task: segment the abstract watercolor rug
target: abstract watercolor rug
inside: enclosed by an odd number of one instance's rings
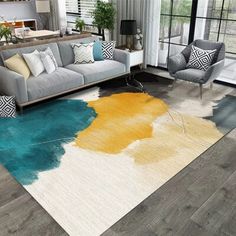
[[[202,103],[198,97],[198,88],[187,83],[178,83],[173,91],[168,86],[170,82],[161,79],[153,80],[149,74],[142,74],[147,93],[140,93],[131,88],[126,87],[122,80],[109,82],[64,98],[36,106],[25,111],[23,115],[13,119],[0,119],[0,164],[4,165],[10,172],[25,188],[70,235],[94,236],[102,233],[177,173],[223,136],[225,132],[236,126],[236,94],[234,89],[218,85],[211,91],[206,90]]]

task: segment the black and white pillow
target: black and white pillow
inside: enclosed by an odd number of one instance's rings
[[[0,96],[0,117],[15,117],[16,113],[15,98],[14,96]]]
[[[104,41],[102,43],[102,47],[103,55],[104,59],[113,60],[113,55],[116,43],[116,41],[112,41],[108,42]]]
[[[186,67],[189,68],[199,69],[205,71],[209,68],[212,63],[212,61],[216,52],[216,49],[212,50],[204,50],[200,48],[196,47],[192,45],[191,53],[190,56],[189,61]]]

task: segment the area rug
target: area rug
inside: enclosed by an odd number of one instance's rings
[[[193,85],[179,83],[173,91],[169,86],[169,82],[162,80],[150,80],[148,74],[143,74],[144,84],[147,89],[147,93],[140,93],[120,82],[111,81],[100,86],[89,89],[67,97],[42,104],[26,110],[24,114],[14,119],[0,119],[0,162],[50,214],[70,235],[91,236],[99,235],[121,218],[218,140],[235,125],[235,107],[236,101],[235,90],[218,85],[211,91],[206,91],[205,100],[200,101]]]

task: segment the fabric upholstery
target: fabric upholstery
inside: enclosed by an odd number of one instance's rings
[[[24,53],[22,54],[30,70],[33,75],[34,76],[36,77],[42,73],[45,69],[42,61],[40,57],[40,54],[38,50],[33,51],[35,52],[24,54]]]
[[[112,60],[106,60],[102,61],[96,61],[92,64],[71,64],[65,67],[68,69],[72,70],[81,74],[84,76],[85,84],[87,84],[105,79],[110,77],[114,77],[122,73],[126,72],[126,66],[123,64],[119,62]]]
[[[56,60],[50,48],[48,48],[44,51],[40,51],[40,57],[45,69],[48,74],[49,74],[55,71],[58,67]]]
[[[3,60],[5,60],[9,58],[18,53],[20,55],[24,54],[22,53],[28,54],[26,53],[31,53],[36,50],[41,51],[45,51],[49,46],[53,53],[53,54],[56,59],[58,66],[62,67],[62,63],[60,53],[58,48],[57,43],[51,43],[49,44],[38,45],[36,46],[26,47],[13,49],[9,49],[1,51],[0,54]]]
[[[214,56],[216,52],[216,49],[212,50],[205,50],[192,45],[192,48],[189,60],[187,65],[186,68],[190,68],[199,69],[205,71],[209,68],[212,62]]]
[[[18,103],[23,103],[28,101],[28,98],[26,86],[26,81],[23,76],[15,72],[10,70],[5,67],[0,66],[0,93],[6,95],[11,96],[15,96]]]
[[[27,65],[22,57],[18,54],[15,55],[7,59],[4,63],[7,68],[21,75],[26,79],[28,79],[30,75],[30,71]]]
[[[113,55],[116,43],[116,41],[111,41],[109,42],[103,41],[102,44],[103,57],[104,59],[113,60]]]
[[[171,75],[174,75],[177,71],[185,69],[186,65],[186,61],[184,55],[180,53],[180,54],[175,55],[170,57],[169,60],[168,65],[168,69]]]
[[[212,50],[216,49],[216,55],[215,53],[214,57],[212,61],[212,65],[213,64],[218,61],[224,59],[225,55],[224,57],[225,53],[224,44],[220,42],[215,42],[207,40],[196,40],[194,44],[195,44],[195,46],[205,50]]]
[[[71,44],[82,43],[88,43],[93,42],[98,38],[96,37],[87,37],[89,38],[85,38],[74,40],[70,40],[66,41],[58,42],[58,45],[61,56],[63,66],[67,66],[67,65],[75,63],[74,62],[74,54],[73,50],[71,46]]]
[[[56,71],[51,74],[47,74],[46,72],[43,73],[37,77],[35,77],[31,76],[27,81],[27,90],[29,101],[30,101],[58,93],[71,89],[78,87],[84,84],[84,80],[82,75],[61,67],[59,67]]]
[[[93,51],[93,47],[94,43],[82,44],[76,43],[78,44],[72,44],[72,46],[74,54],[74,64],[79,64],[94,63]]]
[[[126,67],[126,72],[130,72],[130,56],[129,52],[125,51],[126,50],[115,49],[113,55],[113,60],[117,61],[125,65]]]
[[[168,70],[171,76],[172,76],[177,79],[190,81],[193,82],[203,84],[209,82],[211,82],[218,77],[220,73],[223,68],[224,64],[225,54],[225,47],[224,43],[220,42],[214,42],[206,40],[196,40],[193,42],[184,49],[181,53],[171,57],[168,60]],[[179,59],[184,57],[187,64],[191,53],[191,49],[192,45],[193,45],[202,49],[207,50],[212,50],[216,49],[216,52],[213,58],[212,62],[210,66],[206,71],[202,71],[197,69],[187,69],[183,68],[184,64],[183,59],[179,60]]]
[[[177,72],[176,71],[176,75],[175,73],[177,79],[179,79],[192,82],[199,83],[203,84],[205,82],[205,78],[206,72],[198,69],[194,69],[191,68],[187,69],[181,70]]]
[[[102,42],[100,41],[95,41],[93,47],[93,53],[94,59],[95,61],[99,61],[104,60],[102,48]]]

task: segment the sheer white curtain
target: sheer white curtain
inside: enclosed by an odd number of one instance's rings
[[[50,0],[51,14],[50,28],[53,30],[58,30],[64,28],[68,27],[67,26],[66,11],[66,7],[65,0]]]
[[[161,0],[111,0],[115,6],[117,10],[116,21],[115,28],[113,32],[113,38],[117,41],[119,45],[125,44],[125,37],[119,35],[120,21],[123,19],[135,19],[137,22],[137,26],[141,29],[144,36],[143,43],[145,55],[145,61],[144,63],[146,67],[147,63],[149,65],[158,66],[158,48],[159,36],[160,16]]]

